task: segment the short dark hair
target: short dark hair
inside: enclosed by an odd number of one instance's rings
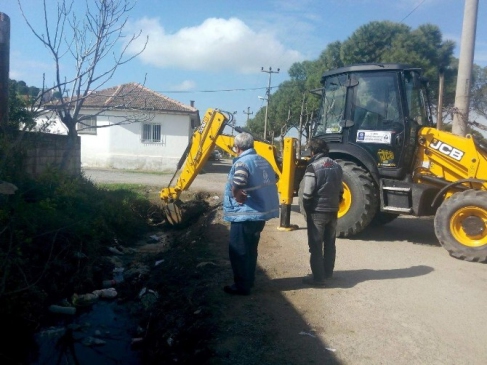
[[[323,153],[323,154],[328,155],[329,151],[329,149],[328,145],[324,139],[316,138],[314,138],[309,141],[307,148],[314,154]]]

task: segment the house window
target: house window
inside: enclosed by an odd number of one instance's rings
[[[97,120],[96,116],[79,116],[82,117],[87,117],[87,119],[83,119],[80,123],[79,121],[76,126],[78,134],[89,134],[96,135],[97,133],[97,127],[96,129],[97,124]]]
[[[162,142],[161,133],[161,125],[159,124],[143,124],[142,135],[142,142],[153,142],[160,143]]]

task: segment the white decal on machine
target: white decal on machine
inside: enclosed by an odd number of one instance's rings
[[[463,158],[464,152],[445,143],[441,141],[437,140],[433,140],[433,142],[428,146],[431,148],[437,150],[442,153],[458,161],[459,161]]]
[[[356,142],[361,143],[370,143],[387,144],[391,145],[391,137],[392,133],[389,131],[375,131],[363,130],[359,130],[358,129],[357,134]]]

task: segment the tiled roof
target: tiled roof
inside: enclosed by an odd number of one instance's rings
[[[83,108],[126,109],[146,109],[160,111],[164,111],[188,113],[197,113],[198,109],[167,97],[149,89],[137,83],[128,83],[117,86],[93,92],[87,96],[83,104]]]

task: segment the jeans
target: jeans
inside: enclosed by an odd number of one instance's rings
[[[310,255],[310,265],[314,280],[319,281],[332,277],[335,263],[336,251],[336,247],[335,243],[336,239],[337,212],[321,213],[313,212],[311,213],[307,212],[307,225],[308,243]]]
[[[245,293],[250,293],[250,288],[254,285],[257,260],[258,253],[257,249],[260,238],[260,234],[265,225],[265,221],[247,221],[243,222],[231,222],[230,231],[229,256],[233,272],[235,285],[237,289]]]

